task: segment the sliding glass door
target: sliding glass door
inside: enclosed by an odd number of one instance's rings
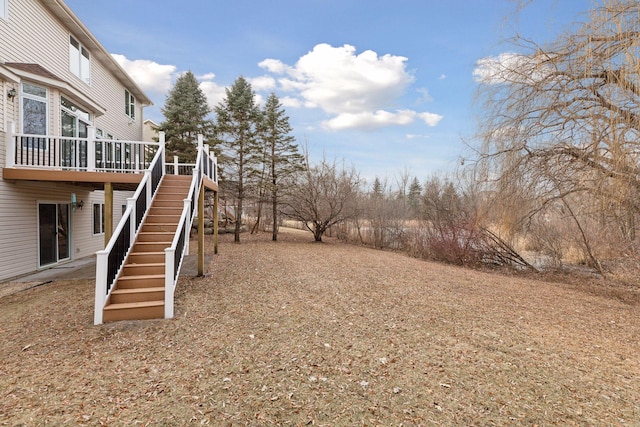
[[[44,203],[38,203],[38,216],[39,266],[44,266],[55,263],[70,257],[70,219],[69,215],[70,209],[70,204]]]

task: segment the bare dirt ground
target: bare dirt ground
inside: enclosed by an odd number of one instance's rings
[[[176,319],[92,325],[93,285],[91,280],[61,280],[0,298],[0,425],[139,425],[146,426],[211,425],[421,426],[442,425],[612,426],[640,424],[640,306],[614,294],[580,290],[579,286],[535,281],[460,269],[334,242],[314,244],[307,234],[282,233],[280,242],[270,242],[270,235],[244,236],[241,245],[230,243],[231,236],[221,236],[220,254],[213,257],[207,277],[181,279],[177,294]]]

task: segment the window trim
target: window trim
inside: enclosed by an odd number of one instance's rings
[[[25,110],[24,103],[26,99],[43,103],[45,107],[44,109],[45,115],[45,132],[43,136],[49,135],[50,118],[49,107],[50,101],[49,103],[50,92],[48,87],[37,84],[27,81],[23,81],[20,85],[20,132],[26,135],[25,128],[25,121],[24,116]],[[31,94],[24,90],[24,84],[36,87],[45,91],[45,96],[41,97],[37,95]],[[44,149],[45,150],[49,148],[46,140],[37,141],[37,146],[32,146],[28,148]],[[31,136],[36,134],[27,134]]]
[[[8,0],[0,0],[0,18],[6,20],[8,20]]]
[[[136,120],[136,116],[135,112],[136,106],[136,100],[132,93],[125,89],[125,114],[132,120]]]
[[[105,207],[104,203],[100,203],[94,202],[92,205],[92,236],[104,235],[105,229],[105,219],[104,215]],[[99,232],[96,234],[96,207],[99,206],[100,220],[99,228]]]
[[[71,72],[87,85],[91,86],[92,82],[91,75],[91,54],[87,48],[76,38],[70,34],[69,37],[69,68]],[[83,56],[87,60],[83,61]]]
[[[80,123],[83,123],[86,127],[93,126],[92,114],[63,95],[60,95],[60,102],[61,120],[63,113],[66,113],[73,117],[75,122],[75,135],[72,136],[75,138],[80,137],[79,132],[80,127]]]

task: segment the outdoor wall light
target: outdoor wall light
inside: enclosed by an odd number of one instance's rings
[[[11,88],[11,89],[7,91],[7,97],[10,99],[16,98],[17,92],[15,88]]]
[[[77,208],[80,208],[82,211],[83,205],[84,205],[83,200],[77,201],[77,198],[75,193],[72,193],[71,196],[71,202],[72,210],[75,214]]]

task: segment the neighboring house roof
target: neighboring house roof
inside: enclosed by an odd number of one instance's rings
[[[96,115],[101,115],[105,113],[106,109],[96,101],[92,99],[82,92],[60,78],[40,65],[32,63],[5,63],[0,65],[0,69],[8,69],[14,74],[21,77],[38,81],[46,82],[49,86],[58,88],[62,90],[77,101],[92,108]]]
[[[159,126],[156,122],[151,119],[145,119],[143,123],[148,125],[154,128],[159,128]]]
[[[62,0],[40,0],[59,20],[73,32],[74,37],[78,38],[80,42],[90,50],[92,54],[100,60],[105,66],[135,97],[137,101],[144,105],[152,105],[152,102],[127,73],[71,10]]]

